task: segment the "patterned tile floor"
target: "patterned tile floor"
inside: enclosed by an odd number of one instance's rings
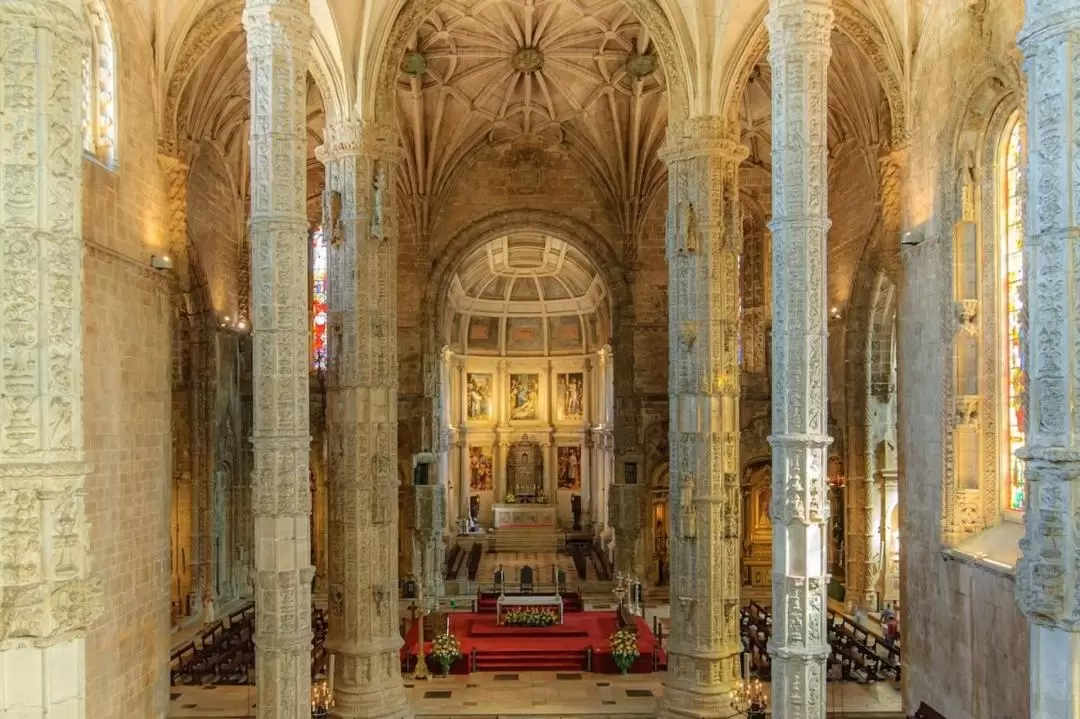
[[[656,698],[662,694],[663,673],[627,677],[581,673],[524,672],[519,674],[480,673],[419,682],[407,681],[409,696],[417,716],[427,719],[455,718],[493,719],[497,717],[524,716],[532,718],[575,717],[633,719],[655,716]],[[255,693],[252,687],[174,687],[169,719],[246,719],[254,716]],[[843,685],[829,684],[829,714],[846,719],[902,719],[899,688],[891,684],[861,685],[848,683]]]

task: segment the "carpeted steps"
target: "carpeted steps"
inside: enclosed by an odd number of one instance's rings
[[[553,671],[582,671],[586,664],[586,652],[582,650],[519,650],[512,652],[478,651],[476,655],[476,670],[483,672]]]

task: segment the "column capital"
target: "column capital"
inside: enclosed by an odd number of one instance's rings
[[[301,48],[306,51],[311,38],[313,23],[310,13],[309,0],[247,0],[242,16],[243,25],[248,36],[248,48],[258,46],[269,50],[282,49],[281,41],[285,41],[286,48],[292,50]],[[267,34],[263,31],[272,28],[280,30],[281,34]]]
[[[797,47],[804,52],[816,50],[831,52],[831,35],[835,19],[830,0],[770,0],[770,7],[766,20],[770,41],[770,58]]]
[[[665,162],[670,163],[704,157],[730,161],[736,165],[746,159],[749,153],[748,148],[741,144],[738,130],[726,118],[719,116],[698,116],[668,127],[666,142],[659,155]]]
[[[372,123],[355,118],[348,118],[327,125],[325,132],[325,143],[316,149],[316,158],[326,164],[345,157],[367,156],[393,163],[404,161],[404,152],[399,145],[397,129],[390,126]]]

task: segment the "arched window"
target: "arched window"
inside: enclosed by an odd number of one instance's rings
[[[112,27],[105,4],[100,0],[85,0],[84,12],[91,36],[90,49],[83,62],[83,151],[111,167],[115,162],[116,148],[116,54]]]
[[[1024,240],[1023,211],[1023,153],[1024,131],[1020,117],[1016,113],[1006,126],[1002,151],[1000,200],[1002,204],[1000,246],[1003,305],[1002,330],[1004,341],[1004,365],[1001,370],[1005,380],[1006,428],[1006,510],[1022,511],[1024,506],[1025,486],[1023,463],[1015,457],[1015,452],[1024,445],[1026,420],[1026,366],[1022,351],[1025,322],[1024,272],[1022,259]]]
[[[325,370],[327,366],[327,319],[328,303],[327,290],[328,268],[328,246],[323,228],[319,227],[310,233],[311,252],[311,275],[312,279],[311,294],[311,320],[312,324],[311,345],[311,353],[312,369],[316,371]]]

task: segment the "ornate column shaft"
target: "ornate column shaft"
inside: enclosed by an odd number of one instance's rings
[[[824,719],[826,710],[825,663],[829,651],[826,632],[828,572],[829,512],[827,477],[828,448],[832,441],[827,432],[827,312],[826,273],[828,216],[827,137],[827,82],[833,14],[828,0],[771,0],[767,24],[770,37],[770,63],[773,69],[772,192],[773,293],[772,378],[772,498],[770,513],[773,529],[773,633],[770,643],[773,715],[787,719]]]
[[[739,539],[740,507],[738,458],[739,438],[739,266],[742,247],[742,225],[738,189],[738,167],[748,153],[719,118],[697,118],[669,129],[664,155],[669,168],[669,209],[666,252],[669,270],[671,533],[671,574],[672,622],[668,648],[668,677],[658,713],[662,717],[733,717],[729,693],[740,672],[739,595]]]
[[[307,0],[248,0],[244,15],[251,86],[251,206],[253,365],[253,466],[252,501],[254,512],[257,707],[260,719],[300,719],[310,716],[311,596],[314,569],[311,563],[309,457],[309,401],[308,252],[306,206],[306,79],[311,24]]]
[[[1024,278],[1027,328],[1023,348],[1028,385],[1027,398],[1026,445],[1018,454],[1023,460],[1026,480],[1025,537],[1021,543],[1022,557],[1016,567],[1016,597],[1018,605],[1031,622],[1030,673],[1031,719],[1076,719],[1080,714],[1080,623],[1080,486],[1080,414],[1075,407],[1080,388],[1080,315],[1075,304],[1080,285],[1080,192],[1075,169],[1080,161],[1080,9],[1074,0],[1049,0],[1027,3],[1025,21],[1018,42],[1024,54],[1028,80],[1027,169],[1028,205],[1025,214]]]
[[[402,643],[398,630],[398,472],[397,239],[393,180],[400,154],[393,131],[347,121],[327,127],[327,142],[319,156],[327,164],[330,190],[340,194],[341,217],[330,248],[328,406],[330,501],[329,624],[328,649],[337,654],[333,716],[342,718],[411,717],[400,674],[398,653]]]
[[[80,112],[82,57],[86,50],[81,2],[0,2],[0,72],[4,89],[0,102],[4,124],[0,136],[0,317],[4,339],[0,349],[0,392],[5,407],[0,438],[0,602],[4,608],[0,620],[0,715],[25,717],[85,717],[85,632],[102,612],[101,587],[89,575],[88,527],[85,511],[86,474],[83,421],[83,297]]]

